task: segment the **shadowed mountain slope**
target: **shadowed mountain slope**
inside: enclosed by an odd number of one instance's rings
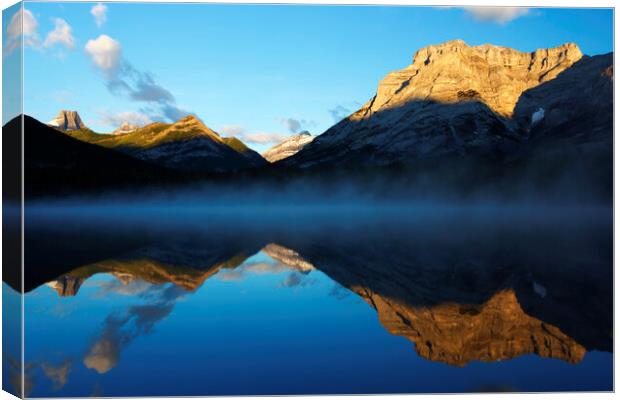
[[[457,160],[467,158],[502,161],[511,161],[539,143],[531,141],[532,118],[541,118],[544,122],[537,131],[540,136],[551,137],[561,131],[573,136],[600,129],[602,135],[611,138],[611,120],[613,60],[611,56],[583,57],[577,46],[569,43],[556,48],[524,53],[502,47],[487,45],[470,47],[460,40],[436,46],[430,46],[417,52],[411,66],[390,74],[380,83],[376,95],[359,110],[332,127],[296,154],[276,164],[281,166],[299,168],[410,165],[426,160]],[[582,107],[583,112],[573,113],[567,104]],[[550,107],[544,115],[532,115],[545,106]],[[568,132],[564,129],[567,124],[575,124]]]
[[[515,108],[513,118],[523,130],[522,134],[535,144],[537,151],[567,151],[569,146],[582,151],[610,151],[613,137],[613,53],[591,57],[585,56],[554,79],[526,91],[522,94]]]
[[[248,148],[240,141],[234,138],[224,139],[205,125],[197,118],[190,115],[172,124],[157,122],[124,134],[109,135],[105,134],[98,134],[86,129],[82,130],[67,132],[71,136],[83,141],[123,152],[139,159],[152,162],[175,170],[209,172],[218,172],[239,170],[258,167],[267,163],[259,154]]]
[[[111,187],[119,187],[150,183],[160,183],[170,179],[178,178],[177,174],[160,166],[133,158],[127,155],[77,140],[28,116],[24,116],[24,168],[26,197],[43,193],[61,193],[65,191],[81,190],[102,192]],[[5,134],[20,135],[21,129],[21,117],[17,117],[3,127]]]

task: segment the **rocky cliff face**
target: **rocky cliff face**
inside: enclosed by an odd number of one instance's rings
[[[58,116],[49,122],[48,125],[61,130],[65,131],[78,130],[86,127],[79,115],[77,111],[63,110],[59,112]]]
[[[290,137],[270,148],[270,149],[263,153],[263,157],[268,161],[272,163],[289,157],[297,153],[309,143],[313,141],[315,137],[305,130],[304,132],[298,134]]]
[[[520,52],[509,48],[491,45],[471,46],[460,40],[455,40],[435,46],[429,46],[418,51],[413,58],[413,63],[405,69],[388,74],[380,83],[375,97],[352,116],[352,120],[358,120],[385,109],[398,107],[414,99],[444,103],[456,103],[471,100],[479,101],[501,116],[510,117],[521,94],[526,90],[554,78],[581,58],[582,54],[577,45],[570,43],[549,49],[540,49],[530,53]]]
[[[553,48],[526,53],[503,47],[489,45],[469,46],[462,41],[452,41],[440,45],[423,48],[416,53],[412,64],[402,70],[390,73],[379,84],[376,95],[357,111],[325,132],[294,156],[281,161],[279,165],[305,168],[323,165],[340,166],[387,165],[447,157],[455,160],[466,155],[496,160],[511,157],[527,146],[533,113],[550,101],[541,98],[561,98],[575,83],[571,75],[580,74],[583,82],[599,79],[602,73],[586,66],[595,59],[583,56],[576,44],[569,43]],[[582,98],[577,104],[602,102],[611,105],[611,84],[604,85],[606,89],[592,97]],[[557,121],[570,119],[572,113],[565,107],[555,111],[554,124],[549,124],[549,129],[558,129]],[[544,87],[548,89],[526,107],[518,103],[526,101],[523,95]],[[603,77],[610,81],[612,60],[603,63],[608,74]],[[595,123],[593,115],[587,114],[588,124]],[[605,121],[611,121],[611,114],[604,114]],[[581,72],[570,72],[574,68]]]

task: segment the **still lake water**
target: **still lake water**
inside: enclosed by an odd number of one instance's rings
[[[612,390],[613,284],[612,213],[608,208],[494,207],[421,207],[285,209],[175,209],[155,207],[78,207],[36,205],[26,210],[25,378],[28,397],[94,396],[385,393]],[[13,290],[4,282],[3,293]]]

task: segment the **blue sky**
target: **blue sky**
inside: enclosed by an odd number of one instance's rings
[[[187,112],[194,113],[213,129],[225,135],[236,134],[260,152],[279,139],[303,129],[315,134],[321,134],[339,118],[354,111],[374,94],[378,83],[388,72],[408,66],[416,49],[458,38],[472,45],[487,43],[512,47],[525,52],[575,41],[586,55],[602,54],[613,50],[613,12],[609,9],[478,9],[410,7],[278,5],[239,5],[108,3],[93,10],[97,3],[25,3],[24,112],[46,122],[52,119],[60,109],[77,109],[88,126],[99,132],[110,132],[124,119],[140,122],[174,118]],[[10,17],[3,17],[3,33],[9,37]],[[4,59],[17,56],[18,51],[8,51],[5,44]]]

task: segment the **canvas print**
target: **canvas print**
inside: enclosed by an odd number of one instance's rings
[[[3,389],[19,397],[189,396],[511,392],[608,392],[613,390],[613,163],[614,16],[612,8],[428,7],[415,6],[276,4],[21,2],[3,11]]]

